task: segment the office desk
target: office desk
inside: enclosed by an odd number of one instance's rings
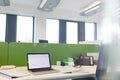
[[[80,72],[66,73],[62,73],[62,72],[47,74],[37,75],[33,75],[31,74],[27,76],[17,78],[11,79],[11,80],[60,80],[63,79],[61,80],[66,79],[73,79],[82,78],[91,77],[95,77],[96,71],[96,66],[84,66],[80,67],[80,70],[86,71],[84,72]],[[28,72],[26,67],[17,67],[16,69],[21,71],[25,73],[30,73]],[[10,80],[7,78],[0,76],[0,80]],[[52,66],[52,68],[56,69],[59,67],[55,66]]]

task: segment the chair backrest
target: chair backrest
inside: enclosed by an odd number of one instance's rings
[[[106,76],[105,78],[107,67],[107,63],[106,65],[107,61],[107,53],[106,52],[108,51],[106,51],[108,48],[109,47],[105,45],[101,45],[100,50],[98,61],[97,65],[96,74],[97,80],[106,80]]]

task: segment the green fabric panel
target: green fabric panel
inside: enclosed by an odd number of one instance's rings
[[[2,42],[0,42],[0,66],[3,65],[7,65],[8,53],[8,43]]]
[[[57,60],[62,60],[64,58],[69,57],[73,57],[77,56],[81,54],[85,54],[84,55],[88,52],[98,52],[99,50],[99,46],[97,45],[93,45],[77,44],[55,44],[39,43],[10,43],[9,46],[9,58],[8,63],[9,65],[24,66],[26,65],[26,54],[30,52],[48,52],[50,53],[51,61],[52,64],[55,64]]]

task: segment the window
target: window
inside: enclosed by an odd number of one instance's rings
[[[78,42],[78,24],[74,22],[67,22],[67,26],[66,31],[67,29],[66,34],[67,35],[66,38],[67,43],[73,44],[77,44]]]
[[[33,38],[33,17],[19,16],[17,16],[17,35],[16,39],[18,43],[19,41],[22,42],[32,42]]]
[[[59,20],[51,19],[47,19],[46,22],[46,39],[47,39],[49,43],[59,43]]]
[[[60,43],[58,42],[63,43],[72,44],[76,44],[80,41],[92,41],[96,39],[97,38],[96,29],[96,24],[94,23],[90,23],[75,21],[68,20],[64,20],[60,19],[60,20],[51,19],[47,19],[46,22],[46,38],[49,42],[50,43]]]
[[[5,34],[6,30],[5,32],[6,28],[6,15],[4,14],[0,14],[0,42],[5,42]]]
[[[95,24],[93,23],[85,23],[85,41],[91,41],[95,40]]]

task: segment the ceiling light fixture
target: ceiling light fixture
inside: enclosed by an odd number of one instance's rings
[[[10,5],[10,1],[8,0],[0,0],[0,6],[9,6]]]
[[[44,6],[47,1],[48,0],[42,0],[41,4],[38,6],[41,8]]]
[[[60,0],[41,0],[41,2],[38,7],[39,10],[46,11],[52,11],[54,7],[55,7],[59,4]]]
[[[101,1],[97,1],[95,2],[82,10],[80,14],[80,15],[85,16],[93,15],[94,14],[100,10],[101,5]]]

